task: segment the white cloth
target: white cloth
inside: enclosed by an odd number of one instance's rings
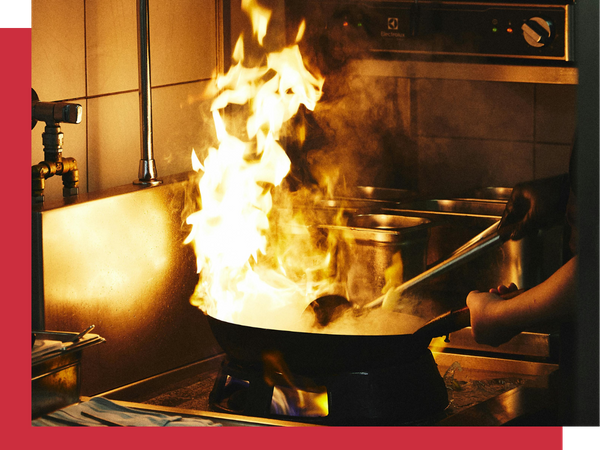
[[[150,426],[170,426],[190,426],[194,427],[221,426],[221,424],[215,423],[207,419],[195,418],[186,418],[176,415],[169,415],[147,411],[140,411],[122,406],[102,397],[96,397],[87,401],[67,407],[41,417],[32,421],[32,426],[66,426],[65,420],[75,426],[108,426],[107,424],[86,416],[81,412],[90,414],[98,418],[123,426],[135,426],[139,427]],[[52,418],[58,418],[55,422]]]
[[[32,348],[32,359],[39,357],[52,352],[59,351],[63,348],[63,342],[54,340],[36,340]]]

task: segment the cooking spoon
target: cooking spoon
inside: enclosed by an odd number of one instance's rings
[[[417,335],[434,337],[446,335],[450,333],[466,327],[470,325],[470,312],[468,307],[464,307],[458,310],[445,313],[431,320],[417,330],[414,334]],[[339,295],[327,295],[314,300],[306,309],[304,313],[313,312],[315,316],[315,325],[324,327],[336,319],[346,310],[352,307],[351,303],[344,297]]]
[[[394,309],[400,300],[402,292],[420,283],[438,276],[455,267],[464,264],[485,251],[502,244],[507,240],[500,236],[498,232],[499,221],[497,221],[456,250],[445,260],[417,276],[409,280],[375,300],[361,307],[355,306],[356,309],[380,307]],[[346,310],[353,307],[352,303],[344,297],[339,295],[326,295],[311,302],[305,310],[304,314],[315,314],[315,325],[324,327],[340,316]],[[510,233],[502,235],[509,237]]]
[[[430,338],[447,335],[451,333],[470,326],[470,309],[466,306],[457,310],[450,311],[434,318],[414,332],[414,335],[425,336]],[[315,325],[322,327],[326,326],[337,318],[346,310],[353,306],[345,297],[338,295],[326,295],[315,300],[306,308],[305,313],[312,311],[315,315]],[[509,299],[523,293],[526,289],[520,289],[501,295],[504,300]]]
[[[320,297],[310,303],[303,312],[303,315],[308,314],[314,314],[315,318],[315,322],[314,325],[324,327],[342,315],[344,311],[352,307],[352,303],[343,296],[334,294],[333,294]]]

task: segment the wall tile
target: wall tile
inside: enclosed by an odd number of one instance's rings
[[[86,0],[87,70],[88,95],[92,96],[129,90],[138,89],[137,13],[136,0]]]
[[[418,131],[420,136],[437,137],[457,137],[531,141],[533,137],[533,85],[516,83],[500,83],[454,80],[441,80],[419,79],[416,82],[418,105]]]
[[[71,157],[76,159],[79,173],[79,192],[83,193],[87,192],[87,158],[86,139],[87,117],[87,104],[85,99],[78,99],[71,102],[81,104],[83,108],[82,121],[78,124],[61,124],[61,129],[64,135],[63,142],[63,157]],[[32,165],[37,164],[44,159],[42,136],[45,126],[45,122],[38,122],[31,133],[32,145]],[[45,181],[45,201],[48,202],[62,198],[62,178],[59,176],[54,176]]]
[[[452,139],[442,138],[419,138],[419,191],[438,196],[456,195],[474,188],[485,187],[511,187],[519,182],[533,179],[533,144],[518,142],[508,142],[484,140]]]
[[[540,85],[535,86],[536,91],[535,112],[535,138],[536,142],[550,143],[571,144],[575,132],[576,114],[576,106],[577,86],[565,85]]]
[[[191,159],[192,148],[202,161],[209,146],[215,146],[214,129],[210,107],[211,98],[203,99],[202,94],[206,87],[208,82],[198,82],[172,86],[153,89],[153,122],[155,158],[159,177],[192,170]]]
[[[129,184],[137,179],[140,156],[139,96],[137,92],[133,92],[88,99],[88,176],[90,192],[111,187]]]
[[[547,144],[535,144],[535,169],[534,174],[536,179],[567,173],[569,170],[569,164],[571,152],[571,145]]]
[[[397,96],[398,126],[401,126],[403,133],[409,135],[411,131],[412,116],[411,93],[411,80],[407,78],[398,78],[396,81]]]
[[[214,0],[172,0],[168,2],[153,0],[150,4],[150,32],[151,40],[150,44],[152,71],[151,77],[152,85],[155,86],[211,78],[216,66],[216,41],[215,4]]]
[[[84,0],[32,0],[32,86],[42,101],[53,101],[85,97],[85,49],[84,26]]]

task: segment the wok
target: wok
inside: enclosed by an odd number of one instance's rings
[[[432,338],[445,335],[468,326],[470,322],[469,310],[465,307],[459,310],[447,313],[432,320],[411,334],[387,335],[351,335],[312,333],[269,329],[248,326],[222,321],[211,316],[207,316],[213,334],[219,344],[233,362],[260,367],[267,358],[279,357],[292,373],[300,375],[305,374],[312,375],[367,371],[389,366],[408,363],[416,360],[429,351],[428,346]]]
[[[448,312],[433,319],[411,334],[379,335],[352,335],[313,333],[267,329],[236,324],[219,320],[211,316],[206,316],[214,336],[221,347],[233,361],[243,364],[261,366],[267,359],[280,358],[294,374],[325,374],[366,371],[415,361],[428,351],[429,344],[433,338],[447,335],[470,325],[470,312],[467,306],[459,310]],[[497,231],[496,223],[455,252],[448,262],[455,257],[478,252],[490,242],[494,243],[503,241]],[[520,290],[501,296],[507,299],[519,294],[524,290]],[[417,277],[404,284],[410,284],[421,277]],[[340,305],[334,301],[333,307]]]

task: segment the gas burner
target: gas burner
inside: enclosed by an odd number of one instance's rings
[[[227,413],[326,425],[424,425],[433,424],[444,416],[444,410],[448,404],[447,390],[431,352],[427,351],[419,358],[411,362],[364,372],[335,373],[311,377],[280,373],[266,374],[261,366],[241,365],[231,360],[224,360],[209,398],[209,405],[212,410]]]

